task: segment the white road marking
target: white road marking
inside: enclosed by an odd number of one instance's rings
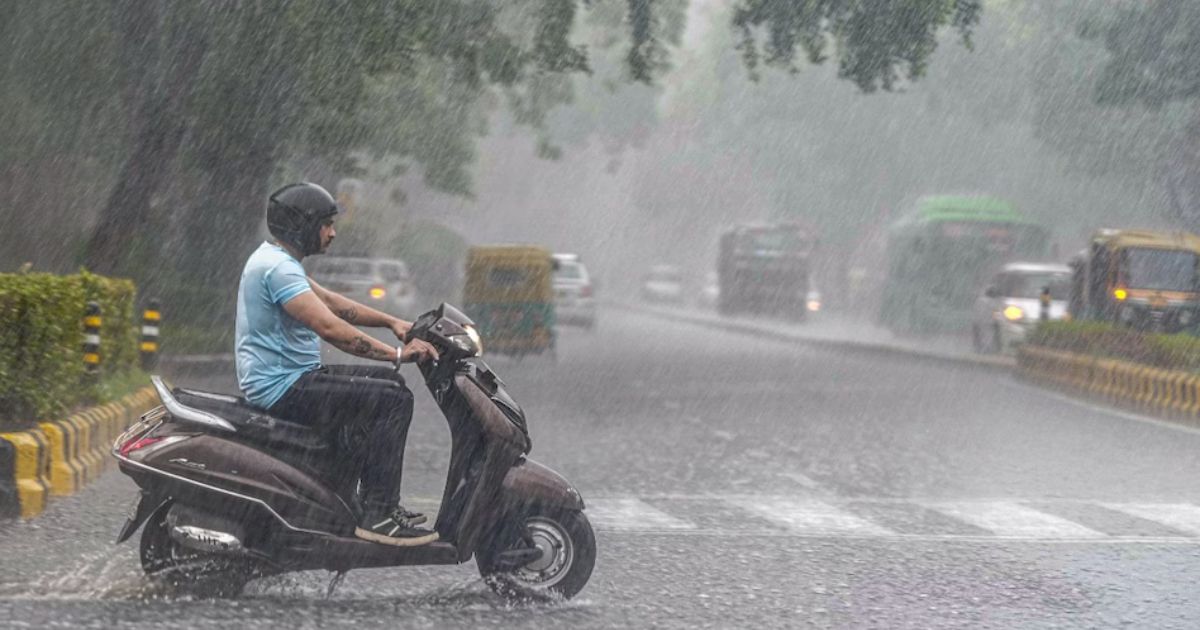
[[[1185,503],[1181,504],[1125,504],[1103,503],[1103,507],[1116,511],[1165,525],[1180,531],[1193,534],[1200,534],[1200,506]]]
[[[694,524],[670,515],[647,504],[637,498],[585,498],[587,516],[597,529],[623,531],[646,530],[658,531],[663,530],[687,530],[697,528]]]
[[[1075,539],[1102,538],[1106,535],[1069,520],[1042,512],[1014,502],[959,502],[955,503],[931,503],[924,506],[946,515],[986,530],[999,537],[1052,539],[1057,538]]]
[[[792,532],[819,535],[846,535],[893,536],[894,532],[827,503],[819,501],[763,496],[765,497],[748,497],[730,498],[729,502],[767,520],[785,527]]]
[[[925,497],[820,497],[811,499],[778,495],[661,493],[632,496],[585,496],[585,513],[597,530],[615,535],[686,536],[827,537],[855,539],[885,539],[914,542],[954,541],[984,543],[1024,542],[1043,544],[1146,544],[1200,545],[1200,505],[1187,503],[1112,503],[1094,500],[995,497],[979,500],[954,501]],[[838,504],[851,500],[856,504],[909,505],[930,509],[985,530],[978,534],[892,530],[844,510]],[[1108,534],[1026,506],[1025,501],[1042,504],[1093,505],[1155,522],[1193,536]],[[688,520],[688,515],[723,503],[768,522],[757,526],[743,522],[726,526],[699,526]],[[437,499],[433,497],[413,497],[406,501],[436,517]],[[659,507],[650,506],[646,501],[655,501]]]

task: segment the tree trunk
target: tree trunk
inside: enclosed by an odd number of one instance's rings
[[[142,54],[158,54],[160,58],[138,67],[156,69],[133,79],[140,82],[140,88],[134,91],[136,116],[131,153],[122,168],[116,184],[99,216],[86,249],[85,266],[97,273],[108,274],[133,271],[128,265],[131,239],[140,239],[144,243],[156,242],[150,227],[154,226],[152,204],[179,153],[186,128],[185,110],[207,49],[206,37],[194,30],[187,33],[175,44],[161,39],[176,39],[176,34],[165,28],[156,12],[156,3],[145,2],[131,5],[130,10],[141,11],[140,19],[128,19],[123,22],[126,38],[153,38],[159,40],[159,53],[151,46],[142,48]]]

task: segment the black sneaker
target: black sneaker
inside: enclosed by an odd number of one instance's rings
[[[396,512],[402,516],[412,525],[420,525],[426,523],[428,519],[425,514],[411,511],[406,508],[402,505],[398,505]]]
[[[355,535],[359,538],[378,543],[396,546],[418,546],[430,543],[438,540],[438,533],[419,527],[405,516],[406,511],[402,508],[398,508],[387,516],[369,516],[355,531]]]

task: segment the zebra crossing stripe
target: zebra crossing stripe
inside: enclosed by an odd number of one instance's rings
[[[590,520],[597,529],[627,531],[648,530],[652,531],[665,530],[687,530],[696,529],[695,525],[687,521],[674,517],[635,498],[588,498],[586,510]]]
[[[1069,520],[1045,513],[1014,502],[962,502],[958,503],[937,503],[925,504],[928,508],[988,531],[993,535],[999,537],[1057,539],[1105,538],[1104,534]]]
[[[894,532],[827,503],[813,500],[799,500],[780,497],[741,497],[728,499],[728,501],[755,515],[796,533],[815,535],[849,535],[894,536]]]
[[[1200,534],[1200,507],[1192,504],[1122,504],[1104,503],[1102,507],[1168,526],[1174,529],[1191,534]]]

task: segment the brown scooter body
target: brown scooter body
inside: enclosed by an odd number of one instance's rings
[[[489,367],[478,357],[477,338],[468,334],[472,322],[448,304],[417,319],[411,334],[437,345],[441,360],[419,366],[426,383],[448,422],[452,443],[447,478],[435,526],[440,541],[415,547],[398,547],[361,540],[352,535],[361,515],[352,497],[355,480],[337,480],[335,457],[327,443],[304,427],[263,413],[238,398],[184,389],[169,390],[159,378],[152,379],[164,404],[144,416],[119,439],[112,450],[122,472],[134,479],[141,491],[140,502],[119,535],[118,543],[130,538],[144,522],[141,559],[148,573],[178,568],[171,557],[212,560],[228,582],[230,573],[245,577],[318,568],[342,572],[357,568],[461,563],[476,555],[481,572],[500,581],[496,591],[511,595],[516,585],[528,590],[550,590],[569,597],[583,587],[594,563],[595,543],[579,494],[562,476],[526,457],[531,447],[524,414]],[[563,567],[553,555],[566,545],[573,566]],[[544,521],[561,524],[562,532],[543,532]]]

